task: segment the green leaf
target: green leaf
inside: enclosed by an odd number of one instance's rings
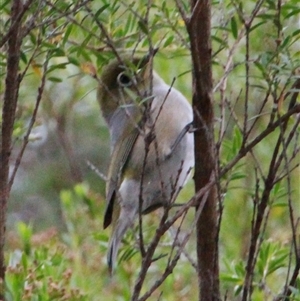
[[[31,250],[31,241],[32,233],[32,228],[31,226],[26,224],[23,222],[19,222],[17,225],[18,233],[23,243],[23,247],[26,254],[29,254]]]
[[[2,11],[5,7],[7,4],[11,2],[11,0],[7,0],[5,1],[0,3],[0,11]]]
[[[63,37],[62,44],[63,45],[65,45],[73,29],[73,25],[71,24],[69,25],[68,25]]]
[[[246,174],[241,172],[235,172],[231,175],[230,180],[232,181],[241,179],[246,178]]]
[[[266,23],[266,21],[262,21],[252,26],[249,31],[250,32],[254,31],[255,29]]]
[[[237,126],[234,128],[233,135],[233,139],[232,150],[234,154],[237,154],[238,150],[239,151],[242,144],[242,140],[243,138],[241,132]]]
[[[17,225],[18,232],[22,240],[27,241],[29,241],[31,239],[32,233],[32,227],[31,227],[27,225],[23,222],[19,222]]]
[[[125,35],[132,30],[132,25],[134,24],[132,15],[130,14],[127,19],[127,21],[124,27],[124,33]]]
[[[95,18],[98,19],[99,15],[107,9],[110,5],[111,4],[106,4],[102,6],[95,14]]]
[[[214,35],[212,36],[212,40],[216,41],[216,42],[225,47],[229,46],[228,45],[226,41],[225,40],[218,37]]]
[[[34,46],[36,43],[36,37],[34,33],[35,32],[30,32],[29,35],[31,41]]]
[[[26,65],[28,61],[27,58],[26,54],[22,51],[21,50],[20,57],[21,59]]]
[[[280,256],[280,255],[275,254],[274,257],[275,257],[271,262],[269,266],[268,272],[267,274],[269,275],[273,273],[280,268],[285,266],[286,265],[285,260],[288,256],[289,255],[287,251],[286,253]]]
[[[238,35],[238,28],[236,20],[234,16],[231,18],[231,31],[232,33],[234,38],[237,39]]]
[[[296,15],[300,13],[300,8],[296,9],[295,7],[291,12],[284,17],[284,19],[288,19],[294,15]]]
[[[241,282],[243,278],[240,277],[236,275],[222,274],[221,273],[220,277],[222,281],[225,281],[235,283],[241,283]]]
[[[21,258],[22,264],[23,267],[25,271],[27,271],[28,265],[28,259],[26,254],[24,253],[23,253]]]
[[[72,57],[68,57],[68,59],[69,63],[75,65],[75,66],[79,66],[80,64],[80,63],[76,58]]]
[[[148,28],[145,23],[144,21],[140,20],[139,19],[138,24],[139,26],[142,31],[146,34],[148,34]]]
[[[99,232],[98,234],[98,232],[93,234],[94,239],[98,241],[107,243],[109,240],[108,235],[104,233]]]
[[[134,255],[138,253],[138,250],[134,248],[130,247],[126,247],[128,248],[125,248],[124,252],[120,252],[122,253],[118,261],[120,264],[123,261],[127,261],[131,259]]]
[[[61,57],[65,56],[65,53],[63,49],[61,48],[56,48],[52,50],[51,51],[51,57]]]
[[[45,48],[51,50],[49,49],[54,50],[57,48],[57,45],[49,42],[44,42],[46,41],[42,42],[42,46],[45,47]]]
[[[49,81],[59,83],[63,81],[61,78],[53,77],[49,77],[48,79]]]
[[[174,38],[174,36],[170,36],[169,39],[168,37],[164,43],[163,47],[167,47],[168,46],[173,42]]]

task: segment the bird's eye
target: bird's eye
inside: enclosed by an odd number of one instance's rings
[[[132,81],[131,77],[124,72],[122,72],[118,75],[117,80],[120,86],[127,87],[132,85]]]

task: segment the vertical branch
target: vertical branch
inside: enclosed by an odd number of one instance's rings
[[[271,160],[269,165],[268,174],[264,182],[265,186],[260,200],[257,206],[257,211],[255,215],[254,225],[252,229],[250,247],[249,247],[245,278],[242,296],[242,301],[250,300],[252,292],[252,283],[257,256],[259,249],[259,238],[262,233],[262,227],[264,219],[266,215],[266,211],[268,204],[270,195],[273,188],[276,182],[276,176],[278,172],[281,163],[282,163],[288,143],[285,146],[285,139],[284,139],[288,124],[289,119],[281,121],[278,125],[280,131],[274,149]],[[298,92],[294,92],[291,102],[298,93]],[[280,115],[278,114],[278,121],[280,121]],[[288,136],[287,141],[291,141]],[[295,131],[293,131],[292,136],[294,135]],[[297,81],[295,84],[297,85]],[[280,150],[282,146],[282,150]],[[296,252],[297,255],[297,249]]]
[[[237,9],[237,13],[238,11],[239,15],[243,21],[245,30],[246,43],[245,64],[245,94],[244,111],[243,132],[243,143],[242,141],[243,146],[245,146],[251,131],[247,131],[248,117],[248,112],[249,96],[250,80],[249,82],[250,76],[250,35],[252,24],[262,5],[264,1],[265,0],[259,0],[256,4],[249,18],[246,19],[243,15],[243,14],[238,7]]]
[[[250,66],[249,66],[250,46],[250,36],[249,38],[250,32],[250,25],[247,23],[245,23],[246,39],[246,45],[245,64],[245,93],[244,112],[243,131],[242,130],[243,136],[243,146],[244,146],[247,140],[249,133],[249,131],[247,135],[248,114],[249,93],[249,89],[250,85],[249,78],[250,74],[249,73]]]
[[[141,269],[135,283],[132,296],[131,301],[137,301],[145,300],[143,295],[139,300],[139,296],[148,271],[151,264],[153,260],[153,255],[161,238],[168,229],[170,229],[179,218],[184,218],[185,214],[191,207],[195,205],[196,201],[201,197],[202,201],[198,207],[196,213],[195,221],[197,221],[199,216],[201,215],[208,199],[208,196],[212,186],[215,185],[215,180],[212,176],[206,186],[201,189],[185,204],[180,207],[173,216],[168,219],[170,207],[165,207],[163,215],[161,218],[160,223],[152,240],[146,251],[142,264]],[[167,273],[169,273],[169,267],[167,267]],[[159,283],[157,282],[153,285],[155,286]],[[165,273],[162,277],[164,278],[166,275]],[[145,295],[149,293],[147,292]]]
[[[210,33],[211,35],[211,2],[208,0],[199,1],[193,0],[191,2],[192,13],[191,17],[187,22],[187,28],[190,39],[191,47],[191,53],[193,65],[193,99],[195,136],[195,188],[197,192],[208,183],[211,174],[216,172],[216,162],[214,146],[213,123],[212,86],[212,60],[211,55],[212,51]],[[208,196],[207,201],[197,222],[197,247],[198,269],[199,295],[199,300],[206,301],[220,300],[219,283],[218,252],[218,240],[217,201],[217,189],[215,184],[211,189]],[[198,207],[204,199],[198,198]]]
[[[9,161],[11,153],[13,128],[14,124],[17,103],[19,82],[18,71],[20,55],[21,37],[21,21],[18,17],[23,8],[22,0],[14,0],[12,5],[11,14],[11,34],[8,39],[8,43],[7,72],[5,85],[6,85],[4,96],[4,100],[2,112],[1,144],[0,165],[0,300],[4,300],[4,285],[5,271],[4,252],[6,215],[7,203],[10,191],[8,182],[9,172]]]
[[[295,261],[295,265],[291,277],[289,279],[289,273],[288,273],[286,281],[281,293],[273,300],[278,301],[282,300],[287,301],[291,299],[289,298],[293,291],[293,287],[297,286],[297,279],[299,278],[300,266],[300,250],[299,245],[297,241],[297,227],[298,222],[295,221],[291,195],[292,194],[291,190],[290,175],[289,160],[286,154],[286,149],[288,145],[287,140],[293,137],[289,137],[286,141],[286,145],[284,146],[285,166],[287,170],[288,199],[288,204],[290,220],[292,233],[292,248],[294,249]],[[295,83],[294,83],[292,87],[296,92],[293,93],[289,104],[289,108],[290,110],[295,106],[297,98],[299,94],[300,84],[300,79],[297,79]],[[298,127],[300,122],[300,118],[298,117],[295,124],[290,133],[290,136],[294,136],[296,132],[296,128]],[[285,95],[285,100],[289,96],[290,92]],[[292,252],[291,250],[290,257],[290,261],[291,263]],[[299,152],[299,150],[295,149],[294,152],[295,153]]]

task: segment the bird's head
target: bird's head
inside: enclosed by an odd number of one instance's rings
[[[150,55],[144,56],[122,56],[113,60],[103,69],[102,74],[99,80],[98,95],[97,97],[104,117],[107,119],[121,106],[141,106],[149,96],[151,88],[152,78],[153,74],[152,69],[152,65],[150,62]]]

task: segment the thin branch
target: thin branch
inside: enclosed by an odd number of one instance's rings
[[[145,248],[144,244],[143,227],[143,221],[142,217],[143,207],[143,187],[145,171],[147,162],[147,158],[149,153],[150,141],[145,136],[144,140],[145,144],[145,151],[141,173],[139,189],[139,206],[138,210],[139,216],[139,246],[142,258],[145,257]]]
[[[262,132],[255,138],[251,141],[243,148],[241,148],[237,156],[230,161],[222,170],[221,168],[220,175],[221,177],[225,175],[228,171],[232,169],[232,167],[236,165],[240,160],[242,158],[261,141],[264,139],[276,129],[283,122],[285,122],[289,120],[289,118],[295,114],[300,113],[300,104],[297,104],[285,114],[283,115],[274,122],[271,124]]]
[[[15,32],[20,25],[20,23],[25,13],[26,13],[33,1],[34,0],[29,0],[23,4],[21,9],[18,13],[18,15],[13,18],[15,19],[12,19],[13,22],[5,36],[3,36],[0,42],[0,49],[15,33]]]
[[[296,279],[298,278],[300,267],[300,251],[299,246],[297,240],[297,225],[295,221],[294,212],[292,202],[291,178],[290,179],[292,169],[290,167],[290,161],[287,155],[287,148],[291,140],[291,136],[294,136],[297,128],[294,127],[291,131],[289,137],[284,141],[283,145],[282,156],[284,157],[286,174],[287,181],[288,197],[288,202],[289,214],[292,232],[292,246],[294,250],[295,260],[296,258],[296,264],[294,268],[293,275],[292,275],[288,286],[288,281],[289,275],[287,275],[286,283],[283,289],[283,292],[279,298],[279,296],[274,300],[280,300],[285,299],[283,300],[287,301],[291,298],[288,297],[292,294],[292,289],[290,289],[296,285]],[[297,119],[296,126],[298,127],[299,121],[300,123],[300,118]],[[292,257],[292,251],[290,255]]]
[[[291,132],[287,140],[287,145],[284,140],[284,135],[287,129],[288,119],[278,124],[280,131],[279,135],[275,145],[271,160],[269,166],[268,175],[264,182],[265,182],[265,186],[259,203],[257,209],[257,213],[255,219],[254,228],[251,234],[251,241],[248,254],[248,258],[246,268],[246,272],[242,296],[242,300],[245,301],[249,299],[252,293],[252,285],[254,273],[255,264],[258,256],[259,248],[262,242],[262,233],[261,229],[262,225],[266,225],[267,216],[265,212],[267,207],[271,191],[275,184],[276,176],[281,163],[284,158],[285,151],[288,144],[291,140],[291,137],[294,136],[295,131],[294,130],[291,136]],[[280,154],[279,150],[282,145],[283,148]],[[262,222],[265,218],[265,223]],[[279,117],[277,121],[280,119]]]
[[[86,160],[86,162],[89,168],[94,172],[95,172],[98,177],[104,181],[107,182],[108,180],[107,176],[103,173],[92,163],[88,160]]]
[[[298,249],[296,254],[295,255],[295,264],[293,272],[289,281],[287,280],[285,285],[281,293],[272,300],[277,301],[282,301],[280,300],[289,301],[291,300],[290,297],[292,293],[293,292],[291,288],[296,286],[297,280],[298,278],[299,280],[300,266],[300,249]],[[290,264],[292,261],[292,252],[290,252]],[[295,223],[295,227],[297,227],[299,224],[299,219],[296,225]],[[290,270],[290,265],[289,268]]]
[[[251,19],[247,20],[247,22],[249,25],[249,27],[252,23],[255,17],[258,15],[262,5],[263,4],[265,0],[261,0],[257,1],[255,6],[250,16],[250,18]]]
[[[182,206],[177,210],[173,216],[168,219],[168,213],[169,209],[167,208],[165,209],[159,225],[153,238],[151,243],[146,251],[145,257],[143,258],[142,265],[140,272],[137,278],[135,283],[131,300],[134,301],[138,300],[141,289],[147,274],[147,272],[152,262],[152,258],[158,244],[161,238],[166,231],[191,207],[197,203],[198,199],[202,197],[211,190],[212,186],[215,185],[216,179],[211,175],[210,179],[206,186],[200,189],[186,204]]]
[[[176,4],[177,7],[180,14],[182,18],[185,23],[186,27],[187,27],[190,20],[186,13],[183,5],[181,1],[182,0],[175,0]]]
[[[185,246],[188,241],[191,234],[200,216],[207,201],[209,193],[209,191],[207,191],[204,195],[201,203],[200,206],[198,206],[194,220],[190,228],[190,229],[181,242],[179,246],[179,248],[176,253],[172,260],[169,262],[163,274],[153,285],[138,301],[144,301],[148,299],[152,294],[165,280],[173,271],[183,251]],[[174,241],[174,247],[175,245],[176,238]]]
[[[33,127],[35,123],[39,107],[42,97],[45,85],[46,79],[46,74],[48,66],[49,60],[49,53],[48,53],[43,66],[43,75],[42,75],[40,87],[38,89],[38,93],[36,101],[34,110],[32,114],[30,122],[26,133],[23,139],[23,143],[16,160],[15,163],[9,182],[9,189],[11,189],[18,169],[20,165],[24,153],[26,148],[29,141],[29,137],[31,133]]]
[[[105,41],[106,44],[110,47],[117,59],[121,62],[122,62],[122,58],[120,57],[119,53],[116,48],[114,41],[111,38],[105,27],[95,15],[92,11],[88,6],[89,5],[85,4],[85,8],[87,11],[92,17],[93,18],[100,29],[106,40]],[[95,35],[94,32],[93,35]]]
[[[49,25],[62,18],[64,16],[67,20],[76,25],[80,28],[86,33],[87,33],[91,36],[101,41],[101,39],[100,35],[92,31],[88,28],[83,26],[81,22],[78,21],[74,18],[69,15],[72,13],[74,13],[84,6],[85,7],[87,7],[87,4],[90,3],[90,0],[87,0],[81,3],[80,7],[76,7],[76,9],[68,11],[67,12],[59,9],[59,8],[50,1],[45,0],[45,3],[60,14],[61,15],[56,18],[52,18],[54,19],[44,21],[38,24],[38,26],[47,25]],[[87,11],[92,13],[90,9]],[[31,27],[35,29],[35,26]]]
[[[197,264],[196,262],[189,253],[189,252],[184,249],[183,248],[182,253],[190,263],[192,267],[193,267],[196,272],[197,270]],[[178,229],[175,230],[174,227],[171,227],[169,231],[177,247],[180,247],[182,240],[180,242],[178,241],[179,239],[174,233],[176,230],[176,235],[178,231]],[[187,232],[186,236],[188,234]]]
[[[250,32],[250,28],[251,23],[245,25],[246,34],[245,32],[246,39],[246,44],[245,65],[245,93],[244,110],[243,115],[244,119],[243,124],[243,132],[242,130],[243,136],[242,147],[244,146],[247,140],[250,133],[248,131],[247,133],[248,117],[248,113],[249,93],[250,84],[249,80],[250,74],[249,75],[250,69],[250,64],[249,60],[250,54],[250,36],[249,38]]]
[[[227,61],[225,65],[223,75],[213,88],[213,92],[216,92],[219,88],[221,91],[225,91],[226,89],[227,84],[227,80],[230,74],[234,69],[238,65],[233,64],[233,56],[235,55],[237,48],[239,45],[239,44],[244,37],[245,35],[245,29],[243,28],[239,33],[238,37],[237,38],[231,48],[229,49],[227,57]]]

